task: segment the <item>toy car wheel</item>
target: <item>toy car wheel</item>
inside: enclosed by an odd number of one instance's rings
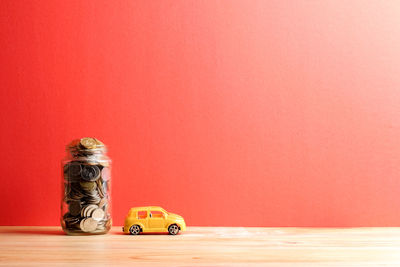
[[[131,226],[129,230],[130,234],[135,235],[136,235],[140,234],[141,230],[139,225],[134,225],[132,226]]]
[[[169,234],[174,235],[178,234],[179,232],[179,227],[175,224],[171,225],[170,225],[168,229]]]

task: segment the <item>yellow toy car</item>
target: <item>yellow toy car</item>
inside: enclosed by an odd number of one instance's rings
[[[137,235],[143,232],[167,232],[172,235],[175,235],[179,233],[179,231],[186,231],[186,225],[184,220],[182,216],[165,211],[163,208],[155,206],[149,206],[147,207],[137,207],[131,208],[128,214],[125,219],[124,227],[122,229],[124,233],[129,233],[133,235]]]

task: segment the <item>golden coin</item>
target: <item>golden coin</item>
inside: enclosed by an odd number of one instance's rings
[[[105,161],[101,160],[103,161],[99,161],[99,164],[104,167],[109,167],[110,163],[110,161],[104,160]]]
[[[107,203],[107,199],[106,198],[102,198],[98,205],[100,207],[98,208],[103,208]]]
[[[84,162],[86,163],[85,164],[90,165],[94,166],[92,165],[97,165],[100,163],[94,160],[89,160]]]
[[[90,182],[82,181],[81,183],[80,181],[80,186],[86,191],[93,191],[96,187],[97,186],[96,182]]]
[[[84,148],[89,149],[95,149],[96,147],[96,141],[92,138],[86,137],[81,139],[80,138],[80,143]]]
[[[103,143],[99,140],[95,138],[93,138],[95,141],[97,146],[100,147],[104,147],[104,143]]]
[[[100,197],[103,198],[105,196],[102,185],[102,180],[101,182],[99,178],[96,182],[98,191]]]

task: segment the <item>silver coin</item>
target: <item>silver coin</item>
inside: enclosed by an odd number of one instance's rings
[[[92,217],[93,210],[94,211],[99,207],[95,206],[90,208],[87,210],[87,217]]]
[[[80,229],[85,232],[84,223],[86,219],[82,219],[84,220],[81,220],[80,225]]]
[[[95,165],[84,165],[82,168],[81,174],[80,174],[82,179],[86,181],[96,181],[100,176],[100,168]]]
[[[96,205],[89,205],[85,207],[82,211],[81,216],[84,217],[89,217],[90,215],[89,216],[89,212],[91,209],[95,209],[99,207]]]
[[[86,232],[91,232],[95,230],[96,230],[98,223],[97,225],[97,221],[95,221],[95,220],[91,218],[87,218],[87,220],[86,218],[83,224],[84,230]]]
[[[91,214],[91,216],[94,220],[99,221],[103,219],[105,214],[103,210],[99,208],[95,209]]]

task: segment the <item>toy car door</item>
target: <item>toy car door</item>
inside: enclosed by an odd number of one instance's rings
[[[149,226],[149,228],[156,229],[165,228],[165,215],[163,212],[156,210],[150,210],[149,218],[148,222]]]

